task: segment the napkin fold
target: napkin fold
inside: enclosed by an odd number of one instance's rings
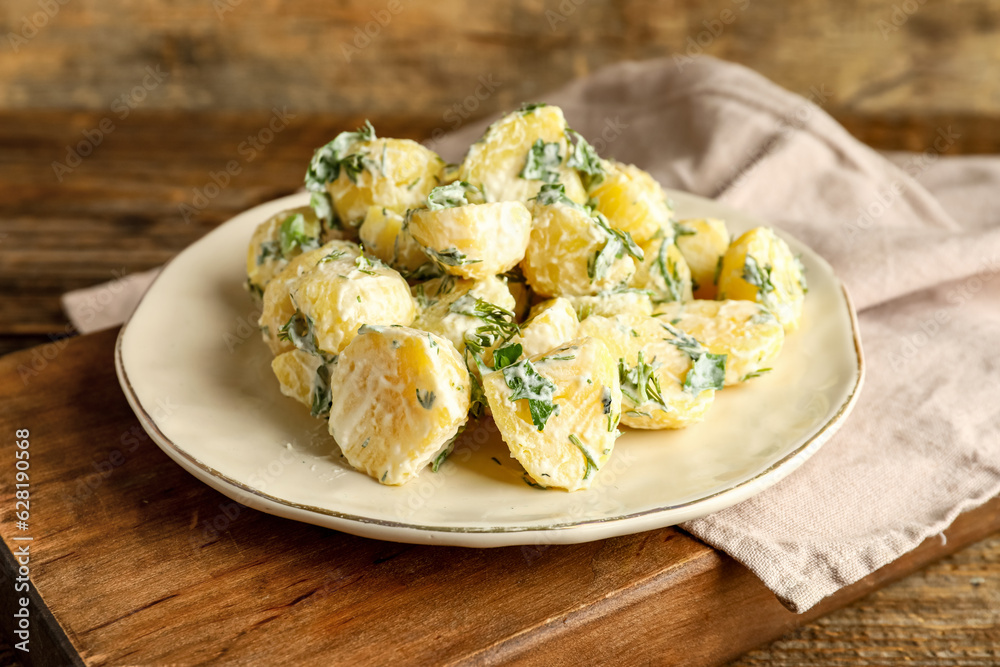
[[[866,576],[946,528],[959,513],[983,503],[1000,492],[1000,290],[1000,159],[941,157],[962,132],[961,126],[938,127],[928,152],[880,154],[855,140],[821,108],[834,94],[818,81],[807,99],[784,90],[746,68],[703,56],[678,64],[668,59],[613,65],[542,99],[562,107],[571,125],[608,157],[640,165],[666,186],[714,198],[768,220],[810,245],[828,260],[849,289],[859,309],[868,373],[861,400],[841,431],[796,472],[772,488],[738,505],[682,527],[747,566],[793,611],[803,612],[831,593]],[[488,123],[480,121],[439,139],[431,147],[454,162]],[[79,295],[67,295],[64,304],[71,319],[77,323]]]

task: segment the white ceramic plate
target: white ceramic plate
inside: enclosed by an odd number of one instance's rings
[[[246,246],[255,227],[278,211],[307,204],[308,194],[298,194],[258,206],[230,220],[184,251],[163,270],[120,335],[115,363],[124,392],[147,432],[172,459],[202,481],[239,502],[273,514],[363,536],[393,541],[483,547],[526,544],[584,542],[672,525],[718,511],[762,491],[795,470],[837,430],[855,403],[863,380],[863,360],[855,315],[847,295],[828,264],[806,246],[779,232],[806,264],[810,286],[801,330],[788,337],[772,372],[743,386],[719,392],[705,422],[681,431],[626,431],[591,489],[574,493],[530,488],[491,423],[470,426],[437,474],[427,469],[404,487],[384,486],[347,465],[323,422],[310,417],[305,407],[281,395],[270,369],[271,357],[255,325],[260,311],[244,288]],[[680,217],[721,217],[736,235],[761,223],[716,203],[681,192],[670,192]]]

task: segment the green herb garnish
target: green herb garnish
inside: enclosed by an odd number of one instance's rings
[[[684,390],[696,395],[707,389],[719,390],[723,388],[727,355],[710,353],[698,340],[670,324],[660,321],[661,326],[673,337],[664,339],[686,354],[693,361],[683,385]]]
[[[270,259],[282,259],[281,243],[277,240],[263,241],[259,248],[258,254],[256,258],[256,264],[259,266],[263,264]]]
[[[557,386],[550,380],[539,374],[530,361],[527,359],[502,369],[506,384],[513,392],[510,397],[510,401],[527,400],[533,423],[539,431],[543,430],[546,423],[550,416],[559,413],[559,406],[552,401]]]
[[[326,185],[337,178],[345,161],[350,160],[357,162],[356,158],[347,152],[358,142],[371,141],[376,138],[373,126],[366,120],[364,125],[355,132],[342,132],[333,140],[315,151],[306,174],[305,181],[306,188],[313,192],[325,192]],[[359,169],[357,165],[348,169]]]
[[[469,200],[469,195],[479,193],[478,188],[464,181],[458,181],[448,185],[436,187],[428,194],[426,201],[429,210],[439,210],[447,208],[468,205],[475,202]]]
[[[340,223],[335,213],[330,195],[325,189],[321,192],[312,192],[310,196],[310,206],[316,215],[322,226],[324,223],[332,229],[341,227]]]
[[[541,489],[546,489],[546,487],[533,481],[528,475],[527,473],[524,473],[522,477],[523,481],[528,485],[534,488]]]
[[[318,264],[322,264],[336,260],[347,255],[346,251],[341,249],[337,249],[332,251],[328,254],[319,260]]]
[[[602,393],[601,398],[603,413],[606,415],[610,415],[612,406],[612,396],[610,388],[606,386],[602,386]]]
[[[746,282],[757,287],[762,297],[767,300],[768,295],[776,290],[771,277],[772,267],[768,265],[760,265],[752,255],[746,254],[742,277]]]
[[[282,223],[279,232],[279,244],[282,257],[288,258],[297,249],[303,251],[314,248],[319,246],[318,238],[308,233],[306,229],[306,220],[304,215],[300,214],[289,215]]]
[[[258,298],[263,299],[263,290],[260,286],[255,284],[248,278],[245,284],[247,289]]]
[[[474,417],[480,416],[483,412],[486,400],[481,381],[481,376],[496,369],[484,361],[485,351],[499,343],[505,343],[520,331],[512,312],[478,298],[472,301],[473,296],[466,293],[449,307],[450,311],[481,319],[484,322],[473,331],[465,333],[465,361],[472,381],[470,414]],[[500,360],[505,359],[514,349],[501,353]],[[498,351],[507,346],[500,345]],[[494,355],[494,366],[498,360]]]
[[[542,185],[538,195],[533,198],[538,204],[545,205],[562,204],[582,210],[584,208],[569,198],[566,194],[564,185],[560,183],[547,183]]]
[[[775,316],[768,310],[765,308],[749,318],[748,323],[752,325],[758,325],[770,323],[776,320]]]
[[[376,269],[385,268],[385,265],[378,258],[372,259],[363,254],[355,258],[355,264],[359,272],[369,275],[378,275]]]
[[[670,244],[663,240],[660,245],[655,264],[655,266],[663,278],[669,300],[673,302],[681,302],[683,299],[683,291],[682,287],[683,283],[678,272],[677,264],[675,262],[668,270],[668,260],[667,255]],[[661,302],[658,299],[653,302]]]
[[[558,143],[546,143],[540,137],[534,143],[528,152],[524,166],[519,174],[520,177],[529,180],[539,180],[549,183],[555,183],[559,177],[559,168],[562,163],[562,157],[560,153]]]
[[[436,397],[434,392],[430,390],[422,391],[418,388],[416,388],[416,392],[417,400],[424,409],[429,410],[432,408]]]
[[[457,440],[464,431],[466,427],[466,424],[462,424],[458,429],[453,437],[447,442],[442,450],[434,459],[432,463],[432,471],[436,473],[447,458],[453,451]]]
[[[673,337],[665,340],[676,347],[694,360],[707,353],[708,351],[699,341],[685,332],[666,322],[660,321],[660,325]]]
[[[329,364],[336,358],[319,349],[314,321],[308,315],[304,315],[301,311],[296,310],[286,324],[280,328],[278,336],[279,340],[291,342],[298,349],[319,357]]]
[[[340,226],[333,207],[331,198],[326,189],[326,185],[337,178],[343,166],[352,181],[356,181],[359,171],[366,166],[365,159],[360,155],[347,155],[351,148],[358,142],[375,140],[375,130],[367,119],[364,125],[355,132],[342,132],[333,140],[315,151],[305,176],[305,186],[311,193],[310,204],[322,224],[326,222],[332,229]]]
[[[697,233],[694,229],[685,225],[679,221],[673,222],[673,226],[675,234],[675,237],[694,235]]]
[[[321,364],[317,369],[312,395],[312,400],[311,413],[313,417],[322,417],[328,415],[332,406],[332,392],[330,384],[330,368],[325,364]]]
[[[571,140],[576,140],[566,165],[577,170],[583,175],[584,185],[590,187],[602,181],[605,176],[605,172],[599,156],[595,150],[580,133],[571,129],[566,132]]]
[[[707,353],[697,358],[688,372],[683,386],[684,390],[694,395],[698,395],[706,389],[721,390],[724,384],[727,355]]]
[[[629,233],[612,227],[606,217],[595,210],[592,218],[599,228],[607,234],[608,240],[604,247],[593,256],[588,262],[588,276],[592,282],[603,279],[614,262],[624,256],[626,252],[637,260],[642,261],[644,257],[642,249],[636,244]]]
[[[595,471],[599,470],[599,465],[591,453],[582,443],[576,435],[570,433],[569,439],[580,451],[584,457],[586,462],[586,469],[583,479],[586,480],[590,478]]]
[[[652,363],[645,363],[644,354],[641,350],[637,356],[636,366],[630,367],[626,364],[624,359],[619,359],[619,378],[623,395],[629,398],[636,407],[650,403],[664,412],[670,412],[671,408],[663,400],[661,387],[655,371],[658,366],[653,358]]]
[[[493,356],[495,369],[502,369],[515,363],[521,355],[523,350],[522,345],[518,343],[514,343],[502,347],[495,350]]]
[[[482,262],[482,260],[470,260],[465,255],[455,248],[451,248],[439,251],[432,248],[424,248],[424,252],[440,264],[453,267]]]
[[[518,110],[518,112],[526,115],[533,112],[537,109],[542,108],[548,106],[547,103],[524,103]]]

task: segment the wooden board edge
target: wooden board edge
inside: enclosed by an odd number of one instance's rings
[[[817,618],[845,606],[886,585],[1000,531],[1000,498],[995,498],[976,508],[963,513],[941,534],[930,537],[912,551],[857,582],[838,591],[801,615],[788,611],[755,575],[724,553],[713,550],[691,560],[680,581],[676,572],[668,572],[639,586],[644,590],[628,591],[618,598],[557,617],[466,657],[459,664],[549,665],[566,664],[619,664],[722,665]],[[552,656],[577,656],[575,663],[551,661]],[[712,631],[706,631],[705,619],[712,620]]]
[[[61,667],[66,665],[83,666],[83,662],[65,631],[51,612],[32,582],[26,595],[29,601],[29,640],[27,653],[14,649],[17,660],[27,667]],[[14,592],[14,585],[19,566],[14,554],[14,549],[5,538],[0,553],[0,585],[3,589],[3,593],[0,597],[0,617],[11,620],[20,607],[19,599],[26,594]],[[15,628],[6,623],[2,623],[4,638],[13,648],[22,640],[14,635]]]

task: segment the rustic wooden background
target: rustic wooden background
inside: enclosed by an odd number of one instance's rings
[[[0,354],[71,333],[58,302],[62,292],[161,264],[233,213],[297,188],[312,147],[369,116],[384,134],[421,138],[541,96],[546,91],[617,60],[709,54],[746,64],[797,93],[824,90],[827,110],[862,140],[882,149],[925,150],[941,125],[952,124],[962,132],[953,153],[1000,153],[1000,1],[846,0],[842,2],[731,0],[620,1],[566,0],[500,2],[385,0],[364,3],[317,0],[4,0],[0,12]],[[739,664],[994,664],[1000,642],[1000,541],[993,538],[746,656]],[[231,159],[241,160],[242,172],[188,224],[177,209]],[[250,162],[237,151],[240,142],[263,127],[275,107],[289,109],[296,119]],[[106,119],[114,128],[82,163],[60,179],[51,165]]]

